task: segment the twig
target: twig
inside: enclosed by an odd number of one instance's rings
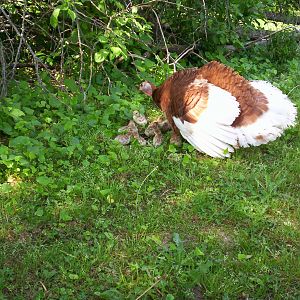
[[[178,7],[182,7],[182,8],[195,11],[197,9],[180,4],[175,3],[170,1],[164,0],[153,0],[143,3],[135,5],[137,7],[151,7],[151,5],[149,4],[156,3],[164,3],[177,6]]]
[[[5,97],[7,92],[6,75],[6,62],[3,49],[3,45],[0,39],[0,62],[2,67],[1,68],[1,76],[2,74],[1,83],[1,89],[0,98]]]
[[[59,250],[60,252],[68,256],[74,258],[78,258],[76,256],[69,253],[63,250]]]
[[[203,57],[199,54],[193,51],[192,54],[193,54],[201,59],[207,63],[209,62]]]
[[[194,50],[196,44],[195,43],[190,47],[185,49],[176,59],[177,60],[173,60],[175,61],[169,65],[173,65],[174,69],[174,73],[176,70],[176,65],[180,59],[181,60],[184,57],[189,53]]]
[[[63,27],[63,31],[60,30],[60,26],[58,26],[58,30],[60,37],[60,52],[61,50],[60,57],[60,68],[61,78],[63,81],[64,75],[64,67],[63,69],[64,63],[64,40],[65,32],[64,27],[65,23],[63,18]]]
[[[141,184],[137,192],[136,199],[136,205],[137,203],[139,194],[142,187],[145,182],[150,175],[158,169],[158,166],[156,166],[144,179]]]
[[[81,92],[82,90],[83,96],[83,102],[86,102],[86,97],[87,97],[86,93],[81,84],[82,80],[83,66],[84,61],[83,60],[83,53],[81,39],[80,27],[78,18],[76,18],[77,32],[78,36],[78,40],[80,56],[80,67],[79,78],[78,82]]]
[[[289,96],[294,90],[300,87],[300,85],[296,85],[295,87],[291,89],[287,95]]]
[[[27,1],[25,0],[23,11],[22,17],[21,34],[20,40],[19,43],[17,50],[17,51],[14,62],[11,75],[11,79],[13,79],[15,74],[16,66],[19,59],[21,48],[23,43],[23,39],[22,39],[24,35],[25,27],[25,16],[27,4]]]
[[[27,62],[25,63],[18,63],[16,64],[16,68],[35,68],[35,63]],[[53,68],[53,67],[46,64],[44,64],[38,63],[40,69],[41,68],[45,68],[49,69]]]
[[[134,300],[138,300],[140,299],[154,287],[160,282],[162,278],[160,278],[147,289],[139,296]]]
[[[31,47],[27,41],[24,36],[21,35],[21,34],[15,25],[11,20],[9,16],[1,6],[0,9],[0,10],[14,30],[20,38],[26,45],[34,60],[36,73],[37,79],[42,88],[45,89],[45,87],[40,77],[39,73],[39,69],[38,62],[43,63],[35,54]]]
[[[93,73],[93,53],[94,53],[91,49],[90,60],[90,65],[89,70],[90,68],[89,80],[88,85],[85,91],[85,95],[87,95],[87,93],[91,85]]]
[[[159,18],[157,14],[153,8],[152,10],[156,17],[160,30],[164,43],[166,50],[167,55],[166,59],[168,64],[169,64],[170,58],[170,54],[166,41],[161,25]]]
[[[293,25],[290,26],[286,27],[285,27],[281,29],[264,36],[257,38],[256,40],[250,41],[246,43],[245,42],[245,47],[247,47],[254,43],[256,43],[261,40],[268,39],[272,36],[282,31],[293,28],[294,29],[297,27]]]
[[[39,282],[42,286],[45,292],[47,292],[48,291],[46,287],[43,283],[44,282],[40,281]]]
[[[258,38],[252,41],[249,41],[244,44],[244,49],[246,49],[250,47],[254,44],[258,43],[259,41],[268,40],[270,39],[270,37],[278,33],[291,28],[296,29],[297,27],[293,25],[286,27],[271,33],[264,36]],[[237,50],[237,48],[233,48],[235,49],[229,51],[225,56],[226,57],[230,56],[231,54]]]
[[[97,10],[102,14],[106,14],[104,12],[100,10],[98,6],[91,0],[90,1],[90,2],[95,8]]]
[[[205,0],[202,0],[204,11],[205,15],[204,26],[204,30],[206,38],[206,40],[208,39],[207,30],[207,10]]]
[[[106,74],[106,78],[108,82],[107,91],[108,96],[110,96],[110,89],[112,85],[111,82],[110,78],[105,69],[102,63],[101,67],[105,74]],[[104,80],[103,79],[102,87],[103,89],[104,84]]]
[[[226,20],[228,23],[229,28],[231,27],[230,24],[230,10],[229,5],[230,7],[229,0],[226,0],[225,3],[226,16]]]

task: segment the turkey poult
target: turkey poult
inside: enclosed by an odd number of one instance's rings
[[[200,68],[188,69],[176,72],[159,87],[154,86],[151,82],[142,82],[140,88],[145,94],[149,95],[165,114],[173,130],[172,139],[176,139],[180,134],[199,151],[203,152],[213,157],[228,158],[235,148],[261,145],[273,141],[282,134],[287,127],[294,125],[297,112],[296,108],[286,95],[266,81],[248,81],[230,68],[216,61],[212,61]]]

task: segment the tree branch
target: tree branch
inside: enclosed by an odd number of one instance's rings
[[[3,49],[3,45],[0,39],[0,54],[1,72],[1,89],[0,98],[5,97],[7,93],[7,87],[6,70],[6,62]]]
[[[43,64],[43,62],[37,57],[29,44],[22,33],[21,34],[15,25],[11,20],[9,16],[1,6],[0,9],[1,12],[7,20],[16,33],[25,44],[26,45],[34,60],[35,67],[37,79],[40,85],[44,88],[45,88],[43,83],[40,77],[39,72],[39,63]]]
[[[160,20],[155,10],[153,8],[152,11],[154,14],[157,20],[160,30],[162,36],[166,51],[166,60],[169,65],[170,58],[170,54],[167,44],[163,31],[161,25]]]
[[[86,100],[86,93],[83,88],[81,84],[82,80],[83,66],[84,61],[83,60],[83,53],[81,39],[80,27],[78,18],[76,18],[76,24],[77,28],[78,40],[80,56],[80,67],[79,78],[78,83],[80,88],[82,92],[84,97],[83,101],[85,102]]]
[[[18,62],[20,55],[21,48],[23,43],[23,41],[22,37],[24,36],[25,26],[25,14],[27,5],[27,1],[25,0],[25,3],[23,9],[22,20],[21,33],[21,37],[19,41],[19,45],[18,46],[17,51],[14,62],[11,75],[11,79],[13,79],[14,78],[16,66]]]

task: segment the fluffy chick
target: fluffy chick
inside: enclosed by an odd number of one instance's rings
[[[133,111],[133,119],[135,123],[139,125],[144,126],[147,124],[147,120],[145,116],[137,111],[135,111],[137,110]]]

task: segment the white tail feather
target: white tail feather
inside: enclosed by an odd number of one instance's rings
[[[264,81],[252,81],[251,85],[262,92],[268,98],[268,111],[263,114],[252,124],[236,128],[237,130],[239,145],[243,147],[258,146],[273,141],[281,135],[286,128],[294,125],[297,113],[296,108],[286,95],[282,93],[279,89]]]
[[[178,128],[185,139],[199,151],[204,152],[213,157],[221,157],[219,158],[229,157],[234,150],[233,146],[237,145],[237,136],[236,129],[230,126],[239,114],[240,110],[239,105],[235,98],[228,92],[209,83],[209,89],[208,106],[201,114],[197,122],[195,123],[190,123],[186,121],[182,122],[179,118],[173,117],[175,124]]]

